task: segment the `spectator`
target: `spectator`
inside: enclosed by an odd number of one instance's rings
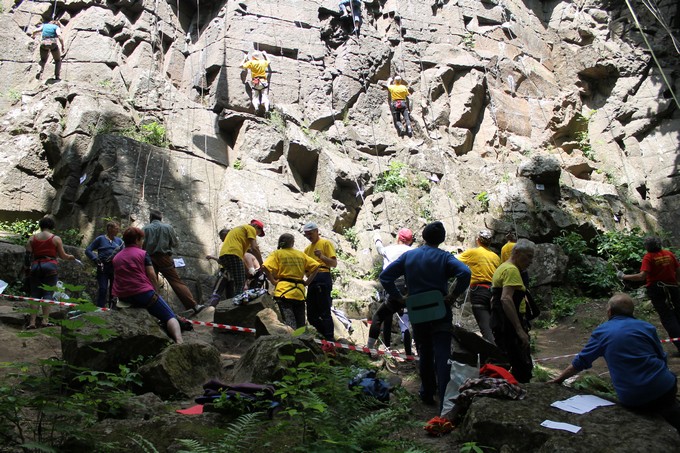
[[[99,307],[104,307],[108,305],[112,306],[111,296],[114,274],[112,260],[114,256],[123,246],[123,241],[117,236],[120,228],[118,223],[114,221],[109,221],[106,226],[106,234],[98,236],[85,250],[86,256],[97,266],[96,275],[98,286],[98,291],[96,305]]]
[[[304,235],[312,243],[305,248],[304,253],[311,258],[318,262],[319,266],[316,276],[308,285],[306,306],[308,322],[317,329],[324,338],[329,341],[334,341],[334,326],[331,313],[332,301],[332,282],[330,269],[337,266],[337,259],[334,248],[330,241],[320,236],[317,224],[309,221],[303,228]]]

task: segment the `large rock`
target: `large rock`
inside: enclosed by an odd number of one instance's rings
[[[268,293],[256,299],[245,304],[235,305],[231,299],[223,300],[215,307],[214,318],[215,323],[225,324],[229,325],[242,327],[255,328],[257,323],[257,316],[259,312],[267,308],[274,308],[275,305],[272,297]]]
[[[283,377],[286,368],[304,362],[315,361],[322,356],[320,348],[310,336],[292,337],[288,335],[280,336],[269,335],[258,338],[235,365],[233,382],[271,383]],[[282,362],[281,357],[295,357],[292,363]]]
[[[554,244],[537,244],[534,260],[528,271],[529,275],[531,276],[532,286],[553,285],[559,285],[563,282],[566,275],[568,259],[562,248]]]
[[[475,398],[460,428],[459,436],[466,441],[475,441],[494,448],[498,451],[513,452],[595,452],[625,451],[630,452],[657,451],[676,451],[680,442],[680,436],[660,417],[640,416],[618,405],[598,408],[583,415],[573,414],[551,407],[551,403],[582,393],[558,385],[537,383],[524,386],[527,391],[527,397],[520,401],[483,397]],[[540,425],[545,420],[549,420],[573,424],[583,429],[577,434],[545,428]]]
[[[119,370],[118,366],[128,364],[139,357],[155,356],[161,352],[171,343],[171,339],[160,327],[156,319],[143,309],[125,309],[107,312],[94,312],[85,314],[75,320],[82,324],[71,331],[62,327],[62,348],[64,359],[69,365],[93,370],[115,372]]]
[[[144,388],[159,395],[164,398],[185,398],[200,394],[201,386],[209,380],[214,379],[220,380],[222,373],[222,366],[219,352],[214,346],[200,342],[188,341],[182,344],[174,344],[164,350],[150,362],[143,365],[139,370],[143,383]]]

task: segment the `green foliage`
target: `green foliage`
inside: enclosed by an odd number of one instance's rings
[[[284,133],[286,129],[286,123],[284,118],[280,111],[275,109],[269,110],[268,120],[269,124],[276,130],[280,133]]]
[[[462,37],[462,43],[467,49],[471,49],[474,48],[475,44],[475,38],[473,33],[467,33],[466,35]]]
[[[585,129],[575,133],[575,137],[582,152],[585,157],[590,160],[595,161],[595,155],[591,145],[588,131],[589,127],[589,123],[592,116],[596,111],[592,110],[584,115],[580,115],[577,121],[581,123],[581,127]]]
[[[355,250],[357,249],[359,244],[359,240],[357,232],[355,228],[353,227],[349,227],[351,228],[345,228],[343,232],[343,234],[345,238],[351,245]]]
[[[465,442],[461,447],[459,451],[461,453],[484,453],[488,451],[492,451],[496,449],[486,446],[481,446],[476,443],[478,442]]]
[[[334,299],[338,299],[342,298],[342,294],[339,288],[335,288],[334,286],[331,291],[331,298]]]
[[[480,202],[480,205],[483,212],[487,212],[489,208],[490,199],[488,194],[487,191],[482,191],[482,192],[475,196],[475,199]]]
[[[55,230],[55,234],[61,237],[62,241],[65,245],[69,245],[79,247],[81,246],[84,237],[78,229],[67,229],[65,230]]]
[[[589,299],[582,297],[577,297],[567,294],[563,289],[556,289],[553,293],[552,299],[551,318],[553,323],[563,318],[573,315],[577,306],[587,303]]]
[[[571,258],[579,258],[586,254],[589,250],[588,244],[581,235],[575,232],[568,232],[570,233],[563,232],[561,236],[555,238],[553,242],[561,247],[566,254]]]
[[[414,184],[417,188],[424,191],[429,193],[431,189],[431,184],[429,180],[428,179],[421,176],[421,177],[417,178]]]
[[[26,219],[18,219],[11,222],[4,221],[0,222],[0,231],[11,233],[14,237],[7,238],[10,242],[21,245],[24,245],[30,237],[32,235],[39,231],[38,221]]]
[[[319,203],[320,201],[320,196],[317,191],[313,192],[313,199],[314,203]]]
[[[11,88],[7,90],[7,91],[4,95],[5,99],[6,98],[13,104],[20,100],[22,96],[21,91],[15,88]],[[1,3],[0,6],[2,6]]]
[[[244,167],[243,161],[239,158],[238,158],[234,161],[233,168],[236,170],[242,170]]]
[[[608,262],[621,269],[637,269],[645,253],[644,244],[644,238],[645,236],[640,228],[636,227],[630,230],[620,231],[609,231],[604,233],[597,238],[597,252],[602,256],[607,257]]]
[[[261,419],[261,414],[255,413],[247,413],[240,416],[225,428],[223,437],[216,442],[206,445],[202,445],[200,441],[189,439],[182,439],[178,441],[184,448],[178,453],[238,453],[248,451],[252,449],[252,440],[263,427],[263,423]]]
[[[532,382],[547,382],[552,379],[556,371],[549,369],[535,363],[532,373]]]
[[[86,430],[99,420],[116,412],[131,395],[130,389],[139,384],[139,376],[127,367],[122,366],[118,374],[87,371],[79,370],[58,359],[46,359],[39,362],[39,373],[29,372],[35,366],[24,363],[3,363],[2,366],[7,374],[0,388],[0,435],[3,439],[3,444],[14,451],[22,447],[27,450],[60,451],[53,447],[58,447],[68,441],[93,442]],[[77,373],[75,380],[68,380],[67,376]]]
[[[592,393],[607,398],[616,398],[616,393],[610,381],[605,380],[598,376],[593,374],[585,374],[579,376],[571,385],[571,387],[577,390]]]
[[[390,192],[397,193],[402,188],[406,187],[408,181],[406,177],[403,173],[403,169],[407,166],[403,163],[395,160],[390,162],[389,169],[381,173],[377,178],[375,192]]]
[[[139,129],[132,128],[122,131],[121,134],[143,143],[145,143],[160,147],[167,147],[168,144],[166,128],[162,124],[154,121],[141,125]]]

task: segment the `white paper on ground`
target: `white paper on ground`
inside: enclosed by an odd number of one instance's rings
[[[8,286],[8,283],[2,280],[0,280],[0,293],[1,295]]]
[[[571,413],[582,414],[589,412],[598,407],[605,406],[610,406],[616,404],[612,402],[593,395],[576,395],[566,400],[558,401],[551,404],[551,406]]]
[[[574,433],[578,433],[581,429],[581,427],[567,423],[558,422],[549,420],[546,420],[541,423],[541,426],[552,429],[563,430]]]
[[[178,258],[175,258],[173,259],[175,268],[185,267],[185,263],[182,257]]]

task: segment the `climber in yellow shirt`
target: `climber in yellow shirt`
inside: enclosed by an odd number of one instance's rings
[[[251,75],[249,84],[252,103],[255,110],[255,114],[259,112],[261,105],[265,112],[269,111],[270,102],[268,96],[269,89],[268,74],[272,73],[269,66],[270,62],[265,51],[253,51],[250,55],[246,54],[240,66],[245,69],[250,71]]]
[[[392,113],[397,130],[400,136],[408,135],[410,138],[413,135],[411,126],[408,96],[409,92],[408,87],[403,79],[399,76],[387,79],[387,87],[389,94],[390,109]],[[402,116],[404,124],[402,126]]]

